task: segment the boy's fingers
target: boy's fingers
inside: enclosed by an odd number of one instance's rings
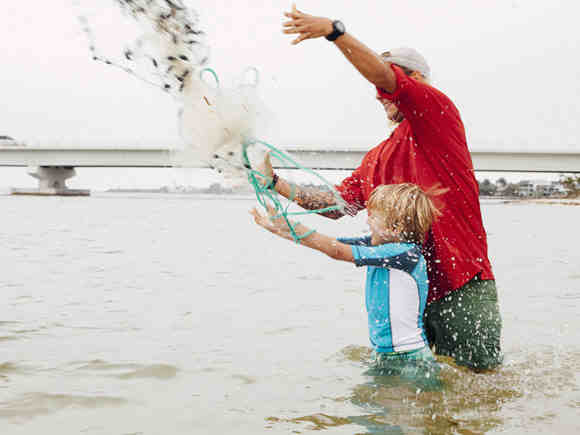
[[[254,220],[255,223],[261,226],[264,226],[264,216],[260,214],[260,213],[254,206],[254,208],[250,210],[250,214],[253,216]]]
[[[274,216],[276,213],[276,211],[271,205],[267,204],[267,211],[270,216]]]

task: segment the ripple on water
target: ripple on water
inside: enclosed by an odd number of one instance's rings
[[[28,338],[30,334],[34,334],[39,332],[43,329],[47,329],[45,327],[29,328],[23,328],[21,323],[17,322],[5,321],[0,323],[0,342],[13,341],[24,339]]]
[[[18,363],[12,362],[7,361],[7,362],[0,363],[0,375],[7,374],[24,374],[29,372],[31,368]]]
[[[0,335],[0,342],[11,341],[13,341],[18,340],[24,338],[23,336],[7,335],[6,336]]]
[[[253,377],[246,375],[239,374],[235,374],[231,376],[234,379],[242,381],[243,383],[247,385],[254,384],[257,382],[257,379]]]
[[[320,281],[325,279],[326,278],[320,275],[302,275],[304,276],[299,276],[295,277],[299,280],[312,281]]]
[[[123,398],[108,396],[89,396],[62,394],[56,394],[37,392],[25,394],[11,400],[0,402],[0,418],[15,419],[29,419],[40,416],[52,414],[69,407],[73,406],[92,409],[103,407],[116,407],[124,405],[129,402]]]
[[[327,361],[332,360],[347,361],[366,364],[370,363],[372,355],[372,351],[369,347],[365,346],[348,345],[335,354],[328,358]]]
[[[571,300],[580,300],[580,292],[565,292],[567,293],[559,294],[555,297],[558,299]]]
[[[286,327],[272,330],[264,331],[265,336],[266,335],[281,335],[289,333],[297,330],[300,328],[306,328],[306,326],[299,326],[297,327]]]
[[[106,374],[104,376],[114,377],[121,379],[148,378],[163,380],[171,379],[176,377],[179,369],[173,365],[163,364],[156,364],[122,363],[111,363],[101,360],[94,360],[89,362],[79,363],[73,363],[73,365],[83,364],[75,369],[81,371],[93,371]]]

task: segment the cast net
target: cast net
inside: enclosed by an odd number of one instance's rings
[[[76,0],[80,22],[89,42],[89,49],[94,60],[124,71],[172,96],[178,105],[178,122],[182,143],[170,151],[173,167],[210,167],[223,175],[225,181],[235,185],[247,179],[253,188],[259,202],[264,207],[269,200],[288,222],[296,239],[299,240],[288,217],[295,215],[327,212],[344,208],[343,201],[332,185],[324,177],[299,163],[287,153],[257,138],[268,119],[268,112],[258,94],[260,77],[257,69],[252,67],[244,69],[231,86],[223,86],[217,73],[209,66],[210,52],[206,35],[200,24],[200,15],[183,0],[108,0],[117,6],[116,13],[109,8],[103,8],[103,0]],[[270,153],[275,166],[302,172],[317,179],[324,190],[332,192],[335,199],[333,206],[314,210],[302,211],[291,211],[291,203],[279,197],[273,189],[264,186],[264,178],[255,167],[263,159],[266,152]],[[115,32],[109,31],[113,24]]]

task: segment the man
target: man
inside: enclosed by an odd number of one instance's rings
[[[341,22],[309,15],[299,11],[294,6],[292,11],[284,14],[290,19],[283,24],[285,33],[298,35],[293,44],[309,39],[324,37],[333,42],[356,69],[377,88],[377,98],[384,107],[389,120],[398,125],[389,138],[366,154],[360,166],[336,188],[348,205],[344,212],[354,214],[365,208],[370,193],[378,185],[408,182],[419,185],[426,191],[439,190],[436,200],[442,214],[432,227],[424,246],[429,278],[429,298],[424,320],[428,339],[437,354],[454,357],[457,364],[477,370],[491,369],[498,366],[502,359],[500,347],[501,321],[494,278],[488,258],[486,235],[482,222],[477,185],[461,119],[457,109],[448,97],[428,84],[430,69],[424,58],[412,48],[395,49],[378,55],[348,33]],[[266,158],[261,169],[278,193],[288,198],[294,193],[294,201],[306,209],[321,209],[335,204],[333,193],[293,186],[273,173],[270,161]],[[336,219],[344,214],[335,210],[324,215]]]

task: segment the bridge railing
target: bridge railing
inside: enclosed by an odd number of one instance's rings
[[[167,168],[176,166],[171,151],[167,148],[103,147],[51,147],[5,146],[0,145],[0,166],[28,167],[31,175],[39,180],[39,190],[30,193],[61,194],[75,194],[66,188],[65,180],[75,175],[74,167],[132,167]],[[567,150],[544,152],[540,151],[502,150],[473,150],[471,154],[475,171],[507,172],[580,173],[580,150],[574,151]],[[351,170],[357,167],[368,150],[358,149],[343,149],[290,147],[285,150],[305,166],[317,170]],[[194,167],[204,168],[208,165],[200,164]],[[76,194],[87,194],[83,191]]]

